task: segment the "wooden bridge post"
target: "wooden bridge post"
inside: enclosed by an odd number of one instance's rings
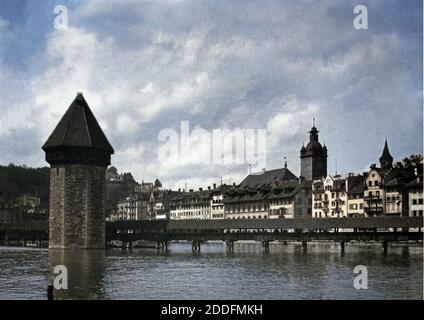
[[[192,245],[192,251],[195,253],[200,253],[200,241],[193,240]]]
[[[54,289],[53,285],[48,285],[47,290],[47,300],[50,301],[54,300],[54,292],[53,288]]]
[[[234,252],[234,241],[226,241],[227,251],[230,252]]]
[[[156,243],[156,247],[157,251],[165,252],[168,251],[168,242],[166,241],[157,241]]]
[[[384,240],[386,241],[383,241],[383,254],[386,255],[388,251],[388,241]]]
[[[340,250],[341,254],[344,254],[345,252],[345,241],[341,241],[340,244]]]
[[[122,240],[121,243],[121,249],[124,250],[126,249],[127,243],[127,242]]]
[[[262,244],[264,248],[265,252],[265,253],[269,253],[269,241],[263,241]]]
[[[130,240],[128,246],[129,250],[132,250],[133,248],[133,242],[131,241]]]
[[[307,241],[303,240],[305,241],[302,241],[302,245],[303,251],[305,254],[307,251]]]

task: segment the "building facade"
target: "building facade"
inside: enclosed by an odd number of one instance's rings
[[[287,167],[285,163],[284,168],[260,172],[248,175],[237,188],[233,188],[227,192],[225,200],[225,218],[230,219],[298,218],[311,216],[311,202],[312,196],[310,191],[311,187],[311,183],[302,178],[297,178]]]
[[[409,209],[408,216],[413,217],[423,217],[424,206],[423,199],[424,198],[423,193],[423,184],[422,177],[418,176],[408,183],[405,187],[408,193],[409,203]]]
[[[313,183],[312,194],[313,194],[312,199],[313,202],[312,207],[312,218],[334,218],[347,217],[348,214],[347,197],[346,180],[337,175],[333,177],[329,175],[328,176]]]
[[[203,220],[211,218],[211,214],[210,195],[208,190],[204,191],[201,187],[199,191],[195,191],[191,190],[188,192],[182,192],[177,196],[171,200],[170,205],[170,219],[175,220]]]
[[[347,201],[347,217],[365,217],[364,204],[364,175],[355,175],[351,173],[346,179]]]

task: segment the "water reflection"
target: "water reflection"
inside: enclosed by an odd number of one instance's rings
[[[58,265],[65,265],[68,271],[68,290],[54,290],[55,299],[100,299],[104,298],[104,278],[105,268],[104,264],[105,254],[104,250],[49,250],[50,279],[53,279],[58,274],[53,274],[54,267]]]
[[[324,243],[310,243],[306,255],[300,243],[270,244],[270,253],[265,253],[260,243],[235,243],[234,252],[227,253],[225,243],[202,243],[201,253],[193,253],[189,243],[171,243],[167,252],[143,248],[130,250],[113,249],[106,251],[95,251],[43,250],[24,248],[0,248],[0,299],[46,299],[47,283],[52,280],[54,266],[64,264],[69,272],[69,290],[55,291],[55,299],[273,299],[423,299],[423,250],[421,246],[390,246],[387,255],[383,254],[381,245],[350,243],[346,245],[345,255],[340,254],[340,244]],[[353,270],[356,265],[368,266],[368,290],[355,290],[353,283],[354,275]]]

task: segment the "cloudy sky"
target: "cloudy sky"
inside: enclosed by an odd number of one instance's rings
[[[308,1],[195,1],[173,0],[168,1],[102,0],[91,1],[1,0],[0,5],[0,162],[42,166],[46,165],[41,147],[77,93],[82,92],[116,151],[112,161],[119,171],[131,171],[137,180],[149,181],[158,176],[166,187],[181,188],[187,180],[189,187],[207,186],[223,177],[224,182],[239,182],[248,171],[248,163],[236,165],[186,165],[175,155],[165,164],[158,161],[158,151],[164,143],[157,140],[162,129],[180,130],[181,121],[190,121],[190,129],[203,128],[211,133],[215,129],[267,129],[267,169],[282,167],[284,155],[292,172],[299,174],[299,148],[307,141],[313,118],[329,151],[328,172],[334,173],[336,158],[339,173],[361,172],[380,157],[386,135],[393,156],[397,159],[422,151],[422,0],[396,1]],[[353,7],[362,3],[368,7],[368,30],[354,30],[353,25]],[[62,4],[68,9],[68,29],[54,29],[54,7]],[[203,153],[209,147],[194,141],[190,153],[195,156]]]

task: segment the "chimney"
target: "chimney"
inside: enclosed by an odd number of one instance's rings
[[[180,189],[179,187],[178,192],[181,192],[181,188]]]
[[[233,183],[233,187],[236,187],[236,183]]]
[[[203,191],[203,188],[199,187],[199,191]]]
[[[216,189],[216,183],[213,184],[213,189]]]
[[[208,190],[211,190],[211,188],[212,187],[208,186]]]
[[[189,193],[190,191],[192,194],[193,190],[194,189],[189,189]]]

